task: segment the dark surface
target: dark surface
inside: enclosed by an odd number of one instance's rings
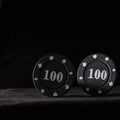
[[[37,91],[33,88],[29,89],[0,89],[0,108],[5,107],[15,107],[13,106],[20,107],[26,106],[30,107],[34,106],[38,107],[43,106],[45,107],[57,105],[57,106],[66,105],[71,105],[75,104],[75,106],[78,105],[82,107],[83,106],[85,107],[94,105],[92,106],[98,105],[95,107],[100,107],[100,105],[102,105],[106,104],[110,105],[114,104],[115,105],[120,104],[120,89],[119,87],[115,87],[110,93],[104,96],[94,97],[96,96],[91,96],[82,91],[82,89],[78,88],[73,88],[66,94],[62,97],[55,98],[47,97],[42,95]]]
[[[85,93],[79,88],[72,88],[70,92],[64,96],[59,98],[49,98],[41,95],[39,92],[32,88],[30,89],[0,89],[0,112],[6,119],[6,117],[13,118],[42,118],[42,116],[45,120],[48,116],[51,117],[55,116],[53,117],[54,120],[56,115],[58,119],[59,118],[62,119],[62,117],[69,119],[72,117],[79,117],[79,115],[85,119],[88,118],[96,119],[96,114],[101,120],[103,117],[108,119],[112,117],[115,118],[119,116],[120,104],[120,89],[119,87],[115,87],[108,95],[100,97],[96,97],[90,96]]]

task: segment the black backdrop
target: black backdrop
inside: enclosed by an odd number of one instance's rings
[[[93,12],[85,11],[81,7],[77,6],[77,2],[75,5],[66,3],[48,3],[48,0],[44,3],[35,1],[21,0],[15,1],[17,0],[4,0],[3,5],[0,16],[0,43],[0,88],[17,87],[33,87],[32,80],[32,71],[35,64],[42,56],[51,53],[55,53],[62,54],[70,58],[74,65],[76,72],[78,66],[83,59],[88,55],[97,52],[106,54],[113,58],[119,70],[120,62],[119,64],[120,59],[119,52],[119,32],[117,29],[118,25],[116,22],[117,19],[114,17],[115,21],[113,26],[113,21],[111,22],[108,17],[108,13],[102,16],[100,13],[94,14],[90,14]]]

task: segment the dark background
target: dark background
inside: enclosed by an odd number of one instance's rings
[[[51,53],[55,53],[62,54],[66,56],[71,60],[75,67],[76,72],[80,63],[84,58],[90,54],[97,53],[101,53],[109,55],[115,61],[118,71],[117,81],[116,84],[119,85],[119,81],[120,57],[119,53],[120,49],[119,44],[120,37],[119,24],[119,5],[117,8],[117,4],[110,5],[110,0],[108,4],[102,3],[93,3],[90,1],[91,4],[85,1],[85,3],[70,2],[66,2],[59,1],[55,2],[49,1],[42,1],[33,0],[35,1],[23,0],[4,0],[0,13],[0,88],[29,88],[34,87],[32,81],[32,71],[35,64],[41,57],[47,54]],[[28,117],[32,115],[35,117],[37,116],[41,118],[47,116],[46,114],[54,113],[58,116],[62,114],[60,118],[66,117],[66,119],[71,118],[79,117],[80,118],[84,117],[85,118],[89,117],[95,120],[97,115],[101,119],[111,117],[113,114],[114,120],[119,114],[119,94],[116,96],[107,96],[109,102],[113,100],[113,104],[101,104],[100,100],[97,104],[96,97],[92,97],[91,100],[96,101],[96,104],[90,104],[90,102],[83,104],[80,102],[76,103],[74,101],[67,105],[60,102],[58,106],[54,104],[44,106],[41,102],[39,105],[33,102],[32,105],[28,103],[21,105],[23,107],[17,107],[13,105],[13,108],[8,106],[7,105],[7,109],[4,105],[2,109],[6,116],[6,113],[13,114],[17,113],[19,114],[18,118],[24,117],[21,115],[25,115]],[[82,97],[89,101],[90,98],[86,96]],[[53,114],[50,114],[49,117],[54,119]],[[73,86],[77,86],[76,82]],[[44,112],[45,114],[39,114]],[[104,101],[104,96],[102,100]],[[41,108],[41,103],[43,106]],[[73,111],[75,112],[73,115]],[[9,93],[8,98],[9,100]]]
[[[29,87],[33,87],[32,80],[32,71],[35,64],[41,57],[47,54],[51,53],[55,53],[62,54],[70,58],[74,65],[77,72],[78,66],[83,59],[90,54],[97,53],[103,53],[108,55],[113,58],[118,68],[119,64],[120,59],[119,52],[119,30],[117,30],[118,24],[116,25],[117,20],[114,16],[115,21],[112,21],[112,19],[109,19],[109,13],[102,14],[102,17],[99,11],[97,14],[93,14],[92,9],[82,11],[83,9],[76,4],[57,2],[59,3],[45,2],[37,2],[37,0],[33,1],[23,0],[16,0],[18,1],[13,0],[9,1],[10,0],[4,0],[0,16],[0,76],[0,88],[18,87],[23,88]]]

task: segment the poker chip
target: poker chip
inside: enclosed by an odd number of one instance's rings
[[[43,95],[51,97],[58,97],[63,95],[69,91],[71,87],[74,80],[74,69],[73,65],[70,60],[66,57],[62,55],[54,54],[50,54],[41,58],[37,63],[34,68],[33,73],[33,82],[35,86]]]
[[[101,95],[105,94],[109,91],[111,90],[115,83],[116,77],[116,68],[114,63],[112,59],[106,55],[102,54],[97,53],[99,54],[94,54],[90,55],[83,60],[79,66],[77,73],[77,78],[78,84],[82,87],[84,91],[92,95]]]

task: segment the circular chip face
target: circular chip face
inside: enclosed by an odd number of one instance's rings
[[[111,58],[103,54],[93,54],[89,56],[84,59],[79,66],[77,73],[77,80],[79,84],[83,89],[85,91],[90,94],[95,95],[102,95],[108,92],[114,85],[116,78],[116,68],[114,63]]]
[[[74,68],[70,60],[66,57],[61,55],[55,54],[50,54],[46,56],[45,56],[38,61],[34,68],[33,73],[33,82],[36,88],[43,94],[50,97],[56,97],[61,96],[67,92],[71,87],[74,80]]]

